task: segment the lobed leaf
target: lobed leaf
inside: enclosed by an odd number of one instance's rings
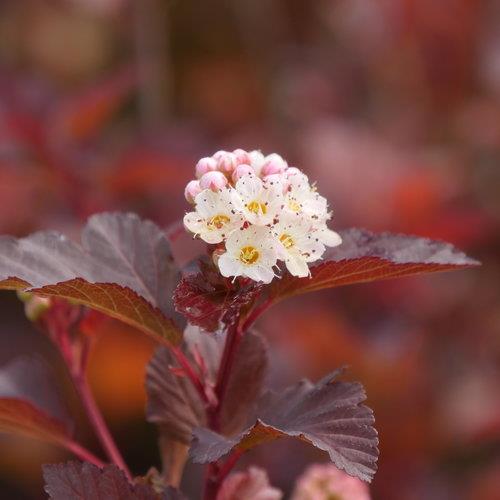
[[[135,214],[103,213],[91,217],[82,232],[81,246],[56,232],[39,232],[22,239],[5,236],[0,236],[0,288],[13,289],[27,289],[44,296],[54,296],[71,300],[103,312],[121,320],[157,338],[161,337],[171,344],[178,344],[182,335],[169,317],[175,315],[171,299],[178,275],[166,237],[153,222],[140,220]]]
[[[47,365],[37,358],[26,358],[22,357],[14,360],[0,370],[0,430],[5,432],[21,434],[51,442],[61,443],[71,439],[72,429],[66,411],[54,388],[55,384],[48,369]]]
[[[243,451],[250,449],[257,445],[285,436],[299,438],[328,453],[333,463],[340,469],[365,481],[370,481],[375,473],[378,454],[378,442],[377,433],[373,426],[374,421],[373,412],[367,407],[361,404],[366,398],[364,390],[359,383],[340,382],[335,380],[339,372],[335,372],[316,384],[304,381],[288,388],[280,393],[268,392],[261,400],[252,425],[234,437],[228,438],[205,428],[196,429],[191,454],[194,461],[200,463],[207,463],[216,461],[236,448]]]
[[[418,237],[387,233],[377,234],[365,230],[353,228],[340,232],[342,239],[342,245],[326,250],[323,261],[311,267],[311,278],[298,278],[287,274],[272,284],[271,296],[275,302],[287,297],[333,287],[418,274],[461,269],[477,266],[479,262],[470,258],[450,244]]]
[[[183,495],[169,487],[162,495],[157,494],[151,487],[145,484],[130,484],[121,470],[114,465],[108,465],[101,469],[89,463],[69,462],[61,464],[43,465],[43,474],[45,482],[45,490],[51,500],[94,500],[98,499],[113,500],[181,500]]]

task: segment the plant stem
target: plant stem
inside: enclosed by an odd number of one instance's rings
[[[219,366],[215,388],[215,393],[217,400],[215,404],[208,407],[207,412],[209,427],[216,432],[220,430],[220,412],[222,408],[232,368],[234,364],[235,356],[244,334],[265,311],[272,305],[272,301],[268,299],[250,313],[242,325],[237,325],[228,329],[221,361]],[[225,463],[221,466],[217,463],[211,463],[207,468],[205,483],[204,500],[214,500],[222,482],[230,472],[243,452],[239,451],[235,451],[230,456]]]
[[[186,374],[186,375],[191,381],[202,399],[208,407],[211,403],[206,392],[204,383],[201,380],[198,374],[196,373],[188,359],[179,347],[171,348],[174,355]]]
[[[129,480],[132,478],[131,474],[119,451],[99,409],[92,394],[91,390],[86,377],[84,373],[72,373],[74,383],[90,421],[103,447],[111,461],[116,465],[123,470]]]
[[[70,440],[61,442],[61,444],[68,450],[83,461],[91,463],[101,468],[107,464],[97,457],[91,452],[82,446],[78,443]]]

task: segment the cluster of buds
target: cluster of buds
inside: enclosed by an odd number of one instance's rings
[[[260,151],[247,152],[239,149],[232,152],[220,151],[210,157],[202,158],[196,166],[196,179],[189,182],[185,191],[186,199],[196,208],[184,217],[185,228],[206,242],[218,246],[214,252],[220,272],[225,277],[246,277],[258,282],[270,283],[277,274],[275,270],[279,261],[283,261],[291,274],[300,277],[310,276],[308,264],[322,258],[326,247],[338,246],[341,242],[340,236],[326,226],[331,217],[326,199],[320,195],[304,173],[297,168],[288,166],[287,162],[278,154],[263,155]]]

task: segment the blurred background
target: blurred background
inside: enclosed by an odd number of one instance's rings
[[[350,364],[349,378],[363,381],[376,416],[381,442],[380,469],[370,489],[375,500],[499,500],[500,483],[500,2],[493,0],[188,0],[1,0],[0,9],[0,232],[21,235],[40,229],[55,228],[75,236],[88,215],[103,210],[132,210],[165,226],[180,219],[187,207],[182,192],[197,159],[221,149],[256,149],[278,153],[310,175],[334,208],[334,228],[358,226],[377,231],[389,230],[448,240],[484,262],[479,270],[384,282],[317,293],[281,304],[261,320],[260,329],[271,342],[273,363],[269,384],[278,388],[305,375],[314,380],[342,364]],[[159,463],[155,429],[144,422],[144,367],[153,350],[152,342],[120,323],[109,321],[103,326],[90,367],[97,398],[127,459],[137,475]],[[50,445],[1,434],[0,439],[0,499],[40,499],[42,495],[41,463],[63,461],[70,457]],[[61,387],[69,385],[49,342],[30,326],[14,293],[3,292],[0,303],[0,361],[4,363],[20,353],[40,352],[59,370]],[[289,492],[297,475],[311,462],[325,460],[324,454],[286,439],[254,451],[242,463],[262,463],[269,471],[272,483]],[[80,412],[74,395],[66,386],[78,423],[78,437],[99,453],[99,449]],[[201,470],[189,466],[185,490],[194,498]]]

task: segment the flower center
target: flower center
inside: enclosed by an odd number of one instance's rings
[[[291,248],[294,244],[294,242],[291,236],[287,234],[283,234],[280,236],[280,240],[281,242],[284,246],[287,249]]]
[[[295,212],[299,212],[301,208],[301,205],[294,199],[293,198],[289,198],[288,203],[289,209]]]
[[[261,214],[265,215],[267,211],[267,208],[265,204],[259,202],[254,200],[246,205],[247,209],[251,212],[255,213],[256,214]]]
[[[212,230],[217,229],[219,230],[223,228],[226,224],[230,222],[230,218],[229,217],[225,215],[220,214],[212,217],[207,223],[207,225],[208,229]]]
[[[241,262],[248,265],[253,264],[258,260],[260,255],[256,248],[252,246],[248,246],[241,248],[239,258]]]

